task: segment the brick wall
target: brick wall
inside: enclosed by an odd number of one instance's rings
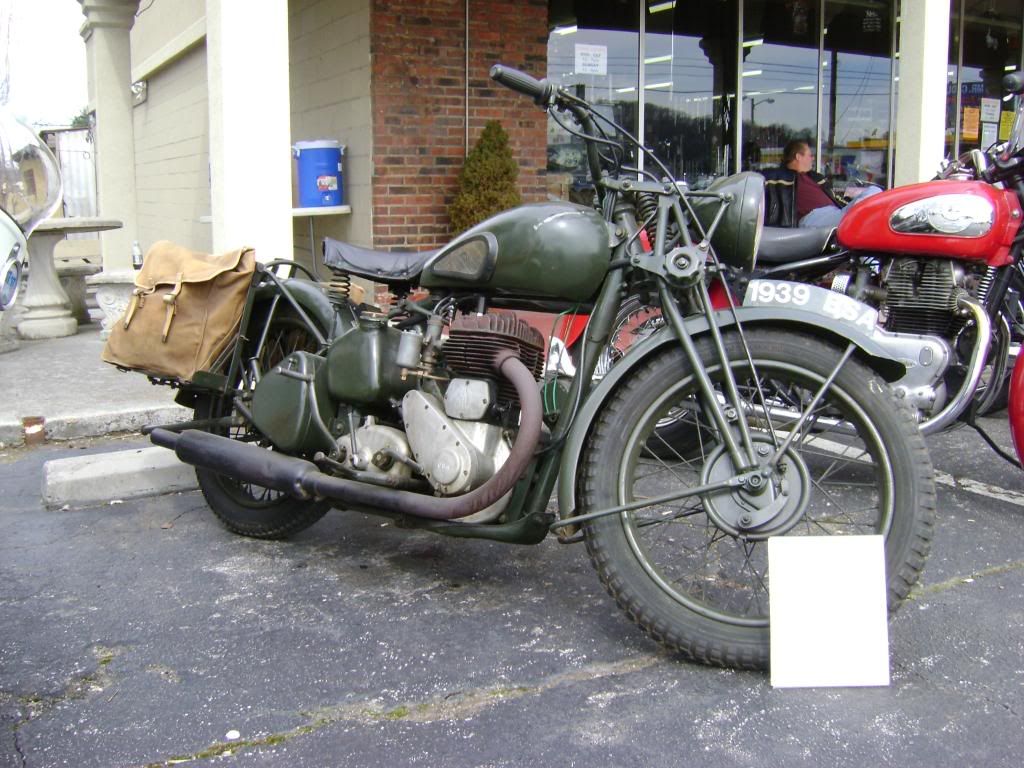
[[[528,100],[490,81],[489,67],[498,61],[542,78],[546,72],[548,0],[469,0],[469,68],[466,72],[465,0],[371,0],[370,38],[374,144],[372,193],[374,246],[378,248],[430,249],[451,239],[447,211],[466,152],[466,80],[469,85],[469,139],[471,148],[488,120],[499,119],[508,133],[520,170],[518,184],[525,203],[545,199],[544,170],[546,163],[546,115]]]

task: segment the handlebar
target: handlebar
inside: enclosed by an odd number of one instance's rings
[[[538,80],[527,74],[509,67],[500,64],[496,64],[491,67],[490,74],[491,78],[507,87],[533,99],[536,104],[546,107],[550,104],[556,87],[545,79]]]

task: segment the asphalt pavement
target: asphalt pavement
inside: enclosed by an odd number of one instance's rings
[[[890,623],[891,686],[859,689],[773,689],[766,674],[715,669],[684,662],[663,651],[630,623],[604,592],[580,545],[519,547],[398,530],[381,518],[336,511],[288,542],[263,542],[234,536],[221,528],[196,491],[84,507],[46,510],[39,499],[43,465],[47,460],[147,445],[136,439],[69,442],[0,451],[0,767],[207,765],[256,766],[876,766],[1019,766],[1024,708],[1024,558],[1019,544],[1024,527],[1024,475],[1000,460],[968,429],[929,439],[939,478],[939,524],[923,581]],[[1002,445],[1010,445],[1004,422],[991,418],[985,422]]]

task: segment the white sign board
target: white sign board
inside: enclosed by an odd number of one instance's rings
[[[998,140],[998,125],[995,123],[982,122],[981,127],[981,135],[980,146],[982,149],[986,149]]]
[[[575,74],[607,75],[607,46],[582,44],[575,44]]]
[[[884,686],[889,684],[889,664],[884,539],[879,535],[860,536],[795,536],[773,537],[768,540],[771,684],[776,687],[860,686]]]
[[[984,122],[994,122],[998,123],[1000,111],[1000,100],[996,98],[981,98],[981,114],[980,119]]]

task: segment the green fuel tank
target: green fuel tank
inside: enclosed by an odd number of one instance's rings
[[[548,202],[522,206],[499,213],[462,234],[430,260],[423,270],[419,284],[426,288],[458,288],[491,291],[510,296],[529,298],[551,298],[586,301],[594,297],[605,276],[611,256],[609,228],[595,209],[566,202]]]

